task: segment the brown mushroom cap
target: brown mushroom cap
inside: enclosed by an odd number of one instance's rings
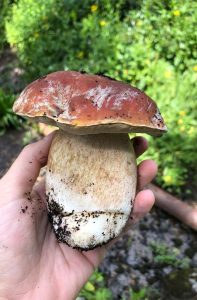
[[[82,134],[120,132],[144,132],[153,135],[160,135],[168,130],[167,129],[155,102],[144,93],[138,89],[127,84],[105,76],[97,75],[93,75],[72,71],[59,71],[44,76],[28,85],[23,91],[16,101],[13,108],[14,112],[22,116],[26,116],[42,122],[56,126],[71,133]]]

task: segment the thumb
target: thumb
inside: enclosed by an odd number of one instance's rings
[[[31,190],[38,176],[40,170],[47,162],[48,155],[51,143],[55,133],[53,132],[41,140],[37,142],[28,145],[24,148],[3,178],[1,183],[5,185],[9,185],[9,189],[13,190],[18,194],[25,194],[23,193]]]

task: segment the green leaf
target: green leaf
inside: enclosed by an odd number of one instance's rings
[[[89,280],[85,285],[84,287],[86,291],[93,292],[95,291],[95,287]]]

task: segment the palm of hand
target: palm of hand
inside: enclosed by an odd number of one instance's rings
[[[54,299],[74,299],[83,285],[99,263],[106,252],[106,247],[102,247],[88,252],[80,252],[57,242],[48,219],[45,201],[44,184],[42,183],[32,188],[39,171],[40,167],[46,163],[47,156],[52,137],[50,136],[24,150],[9,171],[0,182],[0,260],[0,297],[7,297],[7,299],[41,299],[45,300]],[[133,214],[134,219],[138,219],[148,212],[154,202],[153,195],[147,191],[142,191],[137,195]],[[148,161],[141,165],[141,187],[147,183],[155,175],[155,168],[152,162]],[[143,175],[143,170],[148,162],[150,168],[148,176]],[[145,147],[141,146],[142,150],[136,150],[139,154],[143,151]],[[23,164],[23,175],[20,168]],[[146,203],[144,203],[144,196],[146,196]]]
[[[93,271],[104,251],[104,247],[96,250],[82,253],[67,246],[57,242],[48,219],[45,203],[45,198],[44,193],[40,192],[40,185],[39,188],[35,188],[31,194],[26,193],[24,198],[13,200],[13,197],[5,206],[1,207],[2,215],[0,223],[0,235],[1,239],[0,254],[1,278],[9,282],[8,286],[0,286],[4,290],[13,291],[17,300],[23,297],[27,297],[27,299],[39,299],[43,293],[42,299],[73,299],[73,286],[76,294],[77,294],[81,287]]]

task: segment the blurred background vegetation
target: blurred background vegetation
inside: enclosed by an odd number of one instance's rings
[[[12,0],[2,0],[0,6],[0,30],[1,34],[0,49],[1,55],[8,46],[16,54],[19,61],[19,65],[23,72],[24,85],[45,74],[58,70],[82,70],[93,73],[99,72],[129,83],[143,90],[156,101],[168,126],[169,133],[160,139],[149,137],[150,149],[143,158],[151,157],[156,160],[159,166],[159,173],[156,180],[159,185],[175,193],[189,194],[196,179],[197,153],[197,132],[196,128],[197,120],[197,58],[197,2],[193,0],[159,0],[103,0],[99,1],[86,0],[82,1],[72,0]],[[0,128],[2,132],[8,125],[17,126],[21,124],[12,113],[11,108],[14,98],[15,90],[0,88]]]

